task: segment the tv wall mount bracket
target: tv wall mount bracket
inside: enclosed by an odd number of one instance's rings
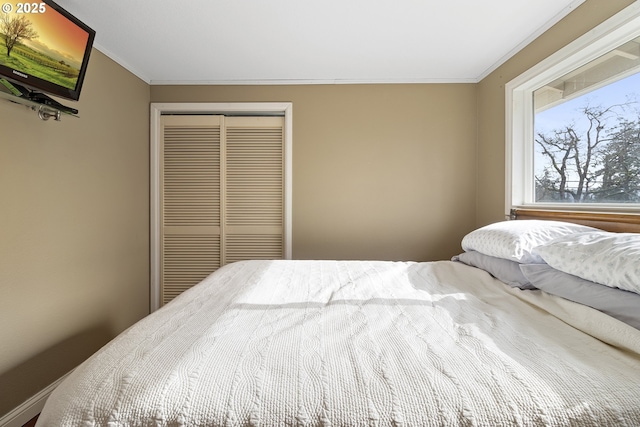
[[[35,111],[40,119],[45,121],[52,118],[56,121],[61,121],[62,113],[77,117],[78,110],[64,105],[42,93],[30,90],[14,83],[9,82],[4,79],[0,79],[0,90],[0,98],[4,98],[11,102],[24,105]]]

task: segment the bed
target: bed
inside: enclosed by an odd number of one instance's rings
[[[523,221],[505,221],[472,231],[462,240],[463,251],[452,260],[432,262],[246,260],[226,265],[164,307],[129,328],[76,369],[50,396],[36,426],[567,426],[640,426],[640,289],[623,289],[639,285],[633,263],[640,265],[639,235],[607,232],[576,224],[535,219]],[[561,253],[579,253],[582,246],[608,249],[610,257],[626,260],[615,267],[618,273],[596,271],[594,276],[575,275],[575,264],[585,260],[569,261]],[[596,302],[575,302],[586,294]]]

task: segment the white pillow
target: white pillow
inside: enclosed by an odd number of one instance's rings
[[[634,233],[614,233],[602,231],[580,233],[559,238],[537,247],[534,252],[540,256],[549,265],[561,271],[604,285],[640,293],[640,234]]]
[[[565,222],[541,220],[516,220],[514,221],[504,221],[488,225],[473,231],[464,237],[461,244],[464,251],[474,250],[487,255],[523,263],[544,263],[540,256],[532,253],[533,248],[541,244],[546,243],[556,238],[580,232],[598,230],[594,228]]]

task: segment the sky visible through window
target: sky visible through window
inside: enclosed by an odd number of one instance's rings
[[[620,118],[638,123],[640,116],[640,72],[630,76],[589,92],[581,96],[574,98],[535,114],[534,129],[534,139],[538,141],[541,134],[551,136],[557,131],[565,129],[569,126],[574,128],[579,138],[584,138],[590,123],[584,112],[585,107],[603,110],[615,105],[625,105],[615,108],[615,114],[611,114],[606,123],[605,132],[615,129]],[[550,158],[542,154],[542,149],[538,143],[534,143],[534,173],[537,178],[543,176],[545,168],[549,169],[551,164]],[[568,179],[575,182],[577,175],[573,172],[568,172]],[[593,180],[594,189],[598,180]],[[636,142],[640,145],[640,139]]]
[[[579,125],[580,121],[584,119],[584,115],[579,110],[587,104],[594,106],[599,105],[605,107],[616,104],[620,104],[630,101],[636,101],[636,104],[630,105],[626,113],[637,118],[640,99],[640,72],[576,98],[569,100],[535,115],[535,134],[542,133],[546,133],[564,127],[569,123],[574,122]]]

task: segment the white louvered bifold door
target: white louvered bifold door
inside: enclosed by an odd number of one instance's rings
[[[185,290],[198,283],[221,265],[221,140],[223,132],[221,125],[225,117],[217,116],[163,116],[161,120],[161,176],[160,185],[161,199],[160,203],[161,221],[161,303],[165,304]]]
[[[284,117],[279,117],[225,117],[226,140],[223,151],[225,160],[223,172],[224,176],[223,230],[224,264],[247,259],[280,259],[284,257]]]

